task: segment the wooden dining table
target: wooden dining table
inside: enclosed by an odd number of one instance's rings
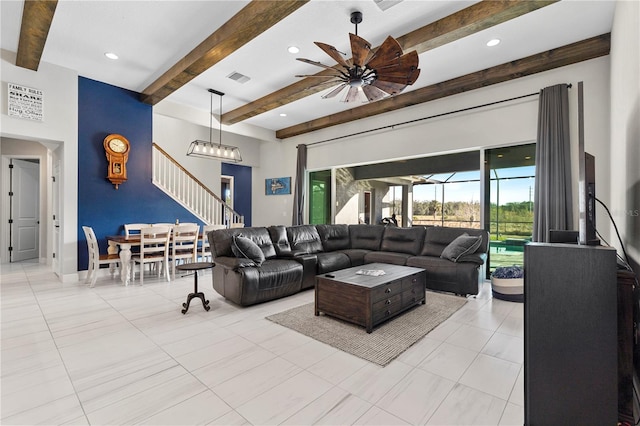
[[[118,254],[120,259],[121,268],[120,276],[122,283],[126,286],[128,286],[132,278],[131,257],[132,252],[131,251],[132,247],[140,246],[141,242],[141,238],[140,234],[127,235],[115,235],[106,237],[108,244],[107,250],[109,254]],[[200,232],[198,239],[199,244],[206,237],[204,233]]]

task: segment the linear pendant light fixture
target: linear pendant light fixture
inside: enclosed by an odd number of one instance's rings
[[[222,115],[222,97],[224,93],[211,89],[207,89],[211,94],[210,123],[209,141],[198,140],[194,140],[190,145],[187,152],[187,156],[193,156],[205,158],[221,160],[225,162],[241,162],[242,158],[238,147],[222,144],[222,124],[220,120],[219,133],[219,140],[217,144],[212,142],[213,94],[220,96],[220,118]]]

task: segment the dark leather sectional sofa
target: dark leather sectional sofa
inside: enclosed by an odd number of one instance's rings
[[[388,263],[418,267],[427,270],[427,288],[463,295],[478,294],[478,282],[484,279],[484,265],[489,242],[489,234],[483,230],[467,228],[427,227],[418,226],[409,228],[378,225],[313,225],[236,228],[211,231],[208,236],[215,265],[212,276],[214,289],[228,300],[240,305],[247,306],[287,296],[315,286],[315,275],[375,262]],[[444,249],[454,240],[465,233],[471,236],[481,236],[481,244],[474,252],[455,262],[440,257]],[[242,256],[236,256],[232,248],[234,235],[248,238],[259,246],[265,258],[259,266]]]

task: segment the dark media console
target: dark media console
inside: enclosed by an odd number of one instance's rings
[[[569,244],[530,243],[525,245],[524,256],[525,273],[524,346],[525,425],[573,424],[586,425],[616,425],[618,418],[618,333],[616,275],[616,250],[608,247]]]

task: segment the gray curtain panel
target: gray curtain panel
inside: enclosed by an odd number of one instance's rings
[[[567,84],[560,84],[542,89],[540,95],[537,139],[536,150],[535,196],[534,200],[533,241],[540,242],[549,242],[549,230],[565,230],[573,228],[572,190],[569,129],[568,88]]]
[[[304,224],[304,211],[305,179],[307,160],[307,146],[301,143],[297,148],[296,177],[294,191],[292,225],[300,225]]]

